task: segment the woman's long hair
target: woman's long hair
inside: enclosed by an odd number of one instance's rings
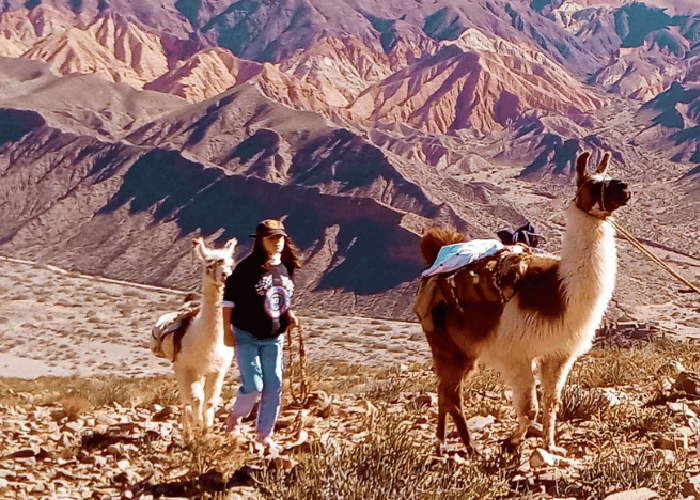
[[[281,263],[284,264],[290,277],[293,275],[295,269],[301,268],[302,262],[302,256],[300,251],[290,236],[285,236],[285,244],[281,254]],[[264,266],[268,258],[262,243],[263,236],[259,234],[256,234],[253,249],[250,257]]]

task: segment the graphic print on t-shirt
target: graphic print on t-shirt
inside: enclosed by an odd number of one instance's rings
[[[265,274],[255,286],[255,288],[258,294],[264,297],[264,308],[269,317],[275,319],[280,317],[291,305],[291,299],[294,289],[294,285],[291,279],[285,276],[279,276],[281,284],[273,284],[273,276],[270,274]]]

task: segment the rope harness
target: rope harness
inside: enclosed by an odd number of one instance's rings
[[[506,297],[506,294],[504,292],[504,286],[503,279],[504,281],[503,269],[505,260],[509,255],[505,252],[501,252],[498,258],[496,266],[494,273],[495,282],[494,282],[496,290],[497,290],[502,303],[504,303],[512,297]]]
[[[444,276],[438,276],[438,286],[449,305],[463,311],[466,304],[459,296],[457,292],[456,274],[464,269],[459,269]],[[506,297],[503,289],[503,280],[502,271],[505,259],[510,254],[502,251],[496,260],[496,265],[490,272],[492,279],[492,287],[489,291],[497,293],[501,303],[504,303],[512,297]],[[481,281],[483,277],[479,274],[469,275],[474,282],[473,289],[481,300],[485,302],[490,301],[481,286]]]
[[[608,221],[618,233],[632,244],[640,252],[674,277],[689,287],[690,291],[694,291],[700,295],[700,289],[695,285],[679,274],[645,247],[640,241],[611,218],[606,216],[603,220]],[[601,187],[600,196],[598,203],[601,211],[605,212],[605,182],[601,182]]]

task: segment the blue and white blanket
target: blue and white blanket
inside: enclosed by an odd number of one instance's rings
[[[440,250],[436,259],[433,265],[422,273],[422,277],[426,277],[455,270],[465,266],[480,259],[494,254],[505,247],[502,242],[495,239],[475,239],[464,243],[443,246]],[[512,249],[517,252],[517,246]]]

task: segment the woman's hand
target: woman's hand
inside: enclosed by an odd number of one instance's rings
[[[302,326],[301,325],[300,321],[296,315],[293,310],[288,310],[288,328],[290,329],[299,328]]]

